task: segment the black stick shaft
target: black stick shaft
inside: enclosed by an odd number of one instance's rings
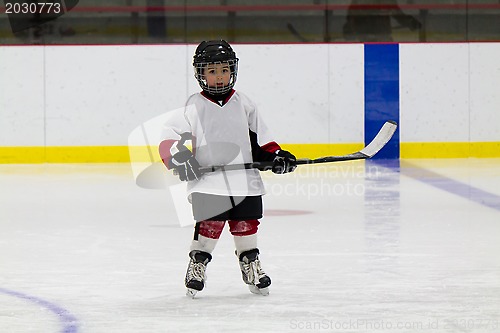
[[[391,139],[397,128],[397,123],[393,121],[387,121],[380,130],[372,141],[364,148],[360,151],[350,154],[339,156],[330,156],[314,159],[298,159],[296,162],[297,165],[310,164],[325,163],[345,161],[365,159],[371,158],[373,156],[385,146],[387,142]],[[225,165],[204,167],[200,168],[201,173],[206,173],[221,170],[227,171],[232,170],[252,169],[257,168],[261,170],[268,170],[272,168],[274,162],[270,161],[268,162],[254,162],[241,164]]]

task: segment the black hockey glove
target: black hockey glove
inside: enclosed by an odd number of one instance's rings
[[[197,180],[201,178],[200,166],[198,162],[192,154],[185,146],[178,147],[180,151],[172,156],[169,162],[169,168],[175,169],[174,174],[178,175],[181,181],[186,181]]]
[[[287,151],[283,150],[278,150],[276,154],[277,155],[274,159],[273,161],[272,172],[276,174],[282,174],[294,171],[297,165],[296,164],[296,158],[294,155]]]

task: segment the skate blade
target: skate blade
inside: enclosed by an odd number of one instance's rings
[[[198,290],[188,288],[186,291],[186,296],[187,296],[194,299],[198,291]]]
[[[268,287],[264,288],[259,288],[253,285],[249,285],[249,289],[251,293],[264,296],[268,296],[269,294],[269,289]]]

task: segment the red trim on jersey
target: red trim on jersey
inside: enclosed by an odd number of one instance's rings
[[[201,94],[203,96],[212,102],[218,105],[219,106],[221,106],[219,102],[218,101],[213,99],[209,94],[204,91],[202,91]],[[222,104],[222,106],[226,104],[233,95],[235,92],[234,88],[233,90],[232,88],[230,92],[224,100]]]
[[[278,150],[281,150],[281,148],[277,143],[273,141],[274,142],[270,142],[260,147],[265,151],[266,151],[270,153],[274,153]]]
[[[166,167],[169,169],[169,162],[172,157],[171,150],[171,149],[173,145],[178,143],[178,140],[176,140],[169,139],[161,142],[159,146],[159,153],[162,160]],[[193,156],[196,156],[196,137],[192,136],[191,138],[192,146],[192,152]]]
[[[207,99],[219,105],[219,103],[211,98],[205,91],[202,91],[201,94],[203,96]]]
[[[162,160],[165,165],[168,169],[170,169],[168,164],[172,156],[170,150],[173,145],[178,141],[174,140],[165,140],[160,143],[159,148],[159,153]]]

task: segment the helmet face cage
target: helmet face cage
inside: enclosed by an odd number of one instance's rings
[[[222,95],[228,93],[234,86],[236,82],[237,77],[238,63],[238,59],[231,59],[226,61],[206,62],[200,62],[194,63],[195,76],[201,88],[205,91],[211,94],[216,95]],[[216,64],[228,65],[230,69],[230,79],[228,84],[222,87],[214,86],[208,86],[205,71],[209,65],[218,65]]]
[[[196,50],[193,58],[194,74],[201,88],[208,93],[215,95],[220,95],[228,93],[234,86],[236,81],[238,68],[238,60],[236,54],[228,43],[223,40],[214,40],[210,41],[204,41],[200,43]],[[220,86],[208,86],[205,70],[206,71],[208,65],[219,65],[217,64],[228,65],[230,69],[230,79],[228,84],[222,87]]]

